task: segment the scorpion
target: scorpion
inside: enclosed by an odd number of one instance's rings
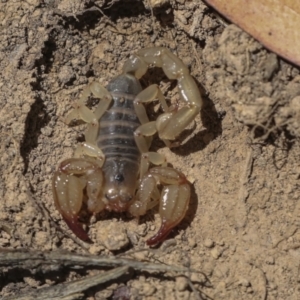
[[[61,214],[65,222],[77,237],[84,241],[91,241],[79,220],[80,213],[86,208],[92,214],[96,214],[104,210],[119,212],[129,211],[132,216],[137,218],[159,204],[159,213],[161,220],[161,226],[157,233],[145,242],[149,245],[155,245],[163,241],[175,226],[181,222],[185,215],[189,205],[191,190],[190,184],[183,173],[167,165],[165,157],[159,153],[149,151],[153,136],[157,134],[167,147],[172,147],[172,141],[193,121],[200,111],[203,103],[199,90],[186,65],[168,49],[163,47],[154,47],[139,50],[128,59],[123,66],[123,73],[109,82],[106,88],[96,82],[92,82],[83,90],[82,95],[75,104],[73,109],[66,117],[65,123],[69,124],[74,120],[82,120],[87,123],[87,129],[85,135],[85,142],[79,144],[74,153],[74,157],[62,161],[54,174],[52,183],[55,206]],[[180,98],[186,104],[180,108],[176,105],[168,106],[162,92],[157,85],[153,84],[142,90],[139,80],[147,71],[150,65],[162,68],[168,79],[177,81]],[[154,121],[149,121],[144,104],[159,100],[163,113]],[[90,95],[100,99],[97,107],[92,112],[85,104]]]

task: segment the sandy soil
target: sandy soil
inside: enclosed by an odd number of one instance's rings
[[[152,46],[166,46],[188,65],[204,97],[205,106],[179,148],[169,150],[159,140],[154,144],[173,166],[186,174],[193,186],[191,204],[185,219],[165,243],[156,249],[132,254],[135,259],[174,265],[191,266],[204,274],[191,274],[193,289],[184,277],[143,272],[134,272],[124,281],[118,281],[87,291],[81,299],[128,299],[130,293],[132,299],[300,299],[299,281],[300,247],[299,217],[300,213],[299,192],[300,81],[299,68],[291,65],[266,50],[248,35],[233,25],[227,24],[201,1],[170,0],[117,1],[89,0],[29,0],[25,1],[3,1],[0,5],[1,34],[0,55],[0,103],[1,173],[0,190],[0,247],[7,249],[29,249],[43,251],[67,250],[78,253],[90,253],[100,255],[112,255],[147,248],[144,241],[158,229],[161,220],[154,210],[138,222],[125,214],[104,213],[90,221],[89,234],[95,244],[89,245],[78,242],[67,228],[54,206],[51,188],[51,177],[59,162],[72,156],[77,143],[82,140],[85,126],[67,127],[62,120],[87,83],[97,80],[104,85],[121,71],[122,66],[131,53],[141,48]],[[62,268],[57,274],[53,271],[36,272],[30,269],[3,268],[1,274],[1,297],[15,295],[34,289],[80,278],[82,272]],[[159,83],[167,98],[174,102],[178,100],[176,85],[168,81],[160,70],[150,70],[141,83],[145,87],[152,83]],[[126,286],[126,292],[119,292],[122,286]],[[96,271],[86,271],[86,275]]]

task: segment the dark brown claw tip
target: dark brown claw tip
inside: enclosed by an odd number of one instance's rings
[[[167,226],[166,224],[162,224],[159,230],[156,234],[146,241],[146,244],[149,246],[153,246],[164,241],[169,234],[173,228],[173,226]]]
[[[77,237],[83,241],[88,243],[92,243],[92,242],[87,233],[79,222],[77,217],[70,218],[63,216],[63,218],[66,223],[71,230]]]

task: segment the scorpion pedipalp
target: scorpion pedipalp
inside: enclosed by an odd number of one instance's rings
[[[98,164],[91,159],[72,158],[66,160],[61,163],[58,169],[54,174],[52,182],[53,186],[55,206],[59,210],[70,229],[81,239],[85,241],[89,241],[89,237],[78,220],[78,215],[82,207],[84,199],[84,190],[86,187],[87,204],[88,210],[92,212],[99,212],[104,209],[104,204],[98,200],[103,182],[103,175],[101,169]]]
[[[179,224],[184,217],[188,208],[190,199],[190,185],[185,177],[181,172],[169,167],[152,167],[143,177],[137,195],[137,201],[133,203],[129,210],[131,214],[137,217],[146,213],[147,210],[159,203],[159,214],[161,218],[161,226],[158,232],[154,236],[147,240],[147,245],[154,245],[163,241],[173,228]],[[160,194],[157,188],[157,184],[164,185]]]

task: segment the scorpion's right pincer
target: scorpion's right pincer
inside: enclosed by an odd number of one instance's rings
[[[85,136],[86,141],[77,147],[74,157],[63,161],[59,166],[53,177],[53,190],[55,205],[72,231],[83,240],[90,239],[77,219],[85,203],[90,213],[97,213],[105,209],[118,212],[128,211],[134,216],[139,217],[158,204],[162,223],[161,227],[157,233],[147,241],[147,245],[154,245],[164,240],[169,233],[185,216],[190,200],[190,186],[184,174],[173,168],[167,166],[165,159],[162,155],[149,151],[152,137],[156,132],[169,148],[172,142],[194,119],[198,114],[202,106],[202,99],[196,84],[183,62],[166,48],[156,47],[139,50],[125,62],[122,74],[111,80],[106,88],[95,82],[86,87],[80,99],[76,102],[75,107],[66,118],[67,123],[79,118],[89,124]],[[138,80],[145,74],[150,64],[156,67],[161,67],[168,78],[177,80],[180,97],[186,105],[179,109],[169,108],[163,95],[157,85],[151,85],[143,91]],[[144,104],[158,99],[164,112],[154,121],[149,121]],[[98,107],[93,111],[86,107],[85,103],[90,94],[100,99]]]

